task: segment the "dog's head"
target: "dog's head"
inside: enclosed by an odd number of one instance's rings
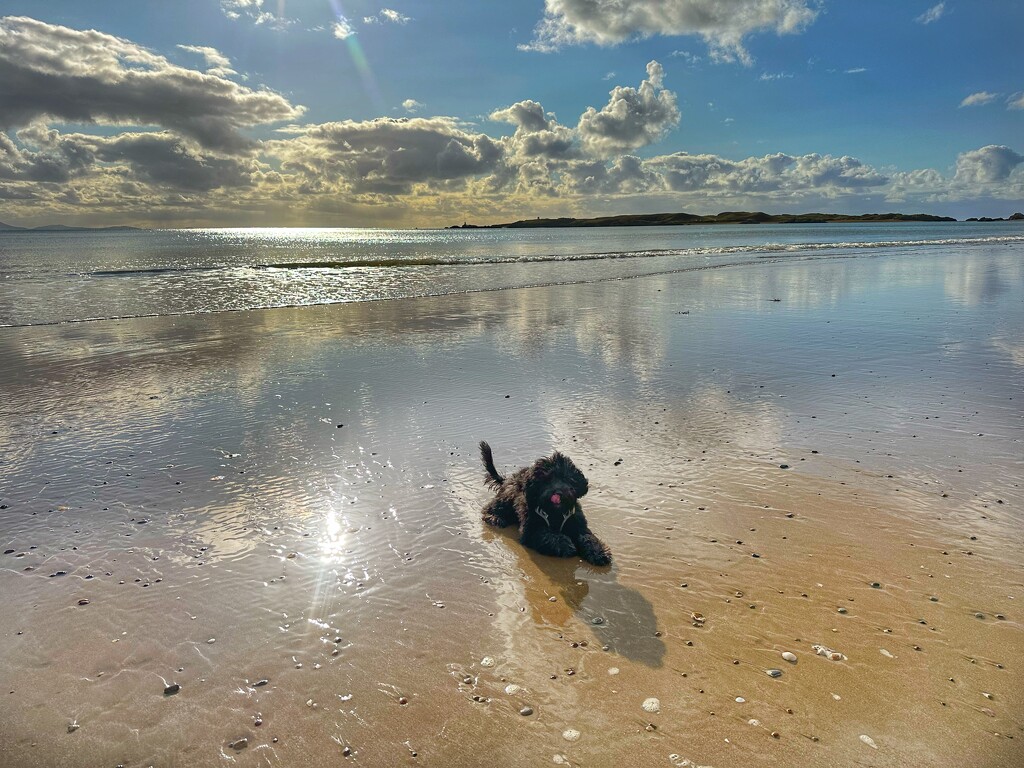
[[[534,464],[526,486],[526,494],[531,510],[537,510],[539,514],[547,519],[549,527],[560,529],[566,519],[576,511],[576,503],[588,492],[588,480],[568,457],[556,451],[552,456],[541,459]]]

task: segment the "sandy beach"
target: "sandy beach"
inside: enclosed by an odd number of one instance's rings
[[[1024,274],[1018,249],[985,252],[805,260],[601,282],[356,304],[2,329],[0,336],[0,596],[0,763],[4,766],[715,766],[1018,766],[1024,763],[1024,420]],[[500,469],[513,469],[557,448],[569,454],[590,479],[586,514],[615,557],[610,568],[537,555],[478,519],[487,494],[476,444],[488,439]]]

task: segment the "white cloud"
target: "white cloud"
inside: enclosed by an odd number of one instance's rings
[[[285,98],[268,90],[252,90],[216,74],[195,71],[171,64],[167,59],[129,41],[94,31],[80,31],[27,18],[7,17],[0,20],[0,130],[21,127],[40,119],[56,122],[95,123],[142,126],[157,125],[182,134],[213,150],[233,152],[249,150],[254,143],[242,134],[240,128],[300,117],[304,109],[292,106]]]
[[[228,77],[237,73],[231,66],[230,60],[214,48],[205,46],[177,45],[178,48],[188,52],[197,54],[203,57],[207,66],[207,73],[220,77]]]
[[[975,106],[984,105],[989,103],[997,98],[998,94],[985,91],[979,91],[971,94],[964,98],[959,105],[960,108],[971,106]]]
[[[774,73],[763,72],[758,79],[767,82],[776,81],[784,79],[789,79],[793,78],[793,74],[784,72]]]
[[[342,17],[331,25],[332,33],[338,39],[344,40],[356,33],[355,29],[346,18]]]
[[[813,154],[794,156],[781,153],[733,161],[714,155],[691,155],[684,152],[650,159],[646,164],[663,178],[668,189],[679,192],[701,191],[709,195],[743,195],[764,194],[775,196],[782,192],[789,194],[812,192],[832,196],[880,187],[887,183],[889,178],[855,158]]]
[[[699,56],[684,50],[675,50],[669,56],[673,58],[679,58],[691,66],[696,66],[702,61],[702,57]]]
[[[369,16],[364,16],[362,21],[366,24],[381,24],[386,23],[405,24],[412,20],[410,17],[404,15],[397,11],[387,8],[383,8],[378,14]]]
[[[425,105],[422,103],[410,98],[403,101],[402,106],[407,112],[414,113],[422,109]]]
[[[960,154],[957,158],[955,180],[972,185],[988,185],[1006,181],[1014,170],[1024,161],[1024,156],[1003,145],[989,145],[981,148]]]
[[[590,106],[579,119],[577,130],[585,150],[599,157],[608,157],[615,154],[631,151],[657,141],[678,124],[680,117],[675,94],[663,88],[664,69],[657,61],[651,61],[647,66],[647,77],[638,88],[618,86],[611,91],[609,101],[600,111]]]
[[[570,44],[593,43],[601,45],[614,45],[630,39],[662,35],[666,36],[699,35],[708,43],[713,59],[721,61],[740,61],[748,65],[752,59],[743,44],[744,37],[756,32],[772,31],[781,34],[801,32],[818,15],[817,4],[811,0],[629,0],[545,0],[545,17],[536,28],[534,41],[522,48],[549,52]]]
[[[1007,105],[1008,109],[1019,109],[1024,110],[1024,92],[1021,92],[1014,94],[1007,99]]]
[[[940,2],[927,10],[919,16],[915,18],[915,21],[921,24],[929,24],[935,22],[946,14],[945,2]]]
[[[844,70],[844,74],[859,74],[869,71],[864,67],[854,67],[856,68],[851,68]]]
[[[220,6],[223,12],[229,19],[236,20],[246,17],[258,25],[266,25],[282,30],[295,22],[282,16],[278,16],[271,12],[264,10],[264,0],[220,0]]]

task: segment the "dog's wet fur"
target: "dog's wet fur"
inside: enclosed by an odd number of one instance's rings
[[[495,467],[490,446],[482,440],[480,447],[486,474],[485,483],[497,493],[483,508],[482,515],[485,522],[498,528],[517,524],[521,543],[545,555],[569,557],[577,554],[594,565],[608,565],[611,561],[611,554],[606,545],[591,532],[579,501],[588,491],[588,480],[568,457],[558,452],[536,461],[532,466],[523,468],[504,478]]]

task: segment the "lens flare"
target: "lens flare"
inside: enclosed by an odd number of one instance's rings
[[[375,78],[358,38],[358,34],[354,30],[343,39],[343,40],[359,76],[365,93],[378,113],[383,113],[383,101]],[[338,22],[351,26],[349,19],[343,8],[340,0],[329,0],[334,16]]]

